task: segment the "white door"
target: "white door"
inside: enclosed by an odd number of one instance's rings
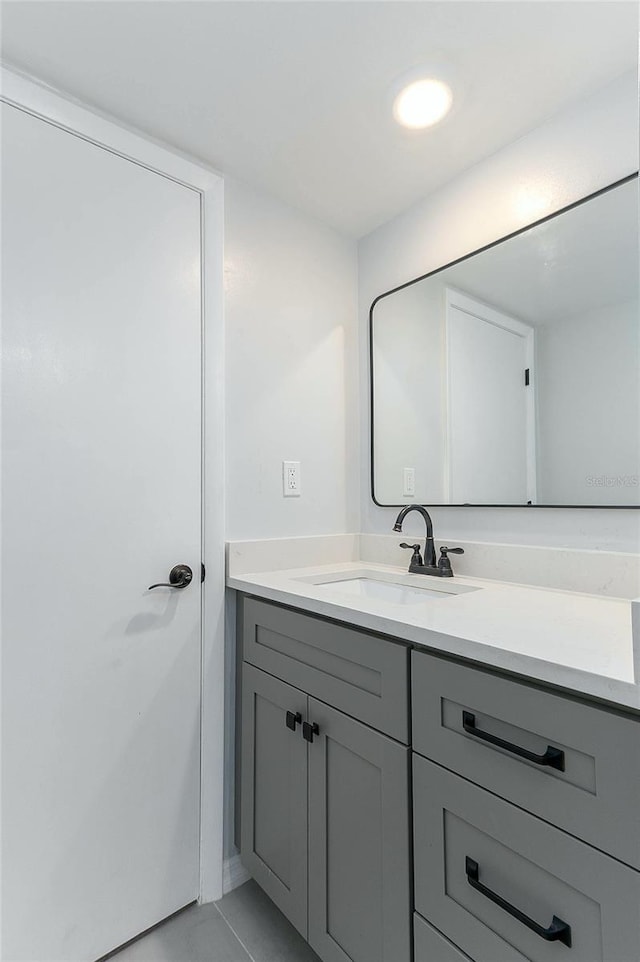
[[[447,353],[447,463],[449,504],[524,504],[535,501],[535,472],[533,378],[533,328],[461,293],[447,289],[446,349]]]
[[[13,107],[3,106],[3,653],[2,676],[3,958],[44,962],[96,959],[198,896],[200,705],[201,413],[200,194]],[[179,563],[190,565],[195,578],[187,588],[147,590]]]

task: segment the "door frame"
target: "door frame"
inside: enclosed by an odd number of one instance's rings
[[[200,193],[201,232],[202,378],[202,560],[206,567],[206,577],[202,589],[201,629],[200,772],[200,833],[199,902],[221,899],[223,892],[224,669],[225,524],[224,485],[224,305],[223,271],[224,211],[223,178],[219,173],[88,108],[35,78],[16,72],[2,65],[0,69],[0,100],[57,127]]]
[[[487,323],[515,334],[524,341],[525,351],[525,365],[529,372],[529,390],[525,396],[526,436],[526,489],[527,499],[530,504],[536,504],[537,471],[536,458],[536,411],[535,388],[536,383],[534,362],[535,358],[535,331],[532,326],[502,312],[480,300],[454,288],[446,286],[445,291],[445,325],[444,342],[445,396],[443,400],[445,416],[444,459],[444,492],[450,503],[451,481],[450,471],[451,463],[451,426],[449,416],[451,401],[450,331],[452,309],[456,308]]]

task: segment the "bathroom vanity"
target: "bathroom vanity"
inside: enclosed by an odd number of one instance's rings
[[[415,579],[389,569],[343,565],[331,569],[239,575],[228,582],[238,589],[241,771],[240,839],[243,864],[326,962],[514,962],[573,959],[577,962],[636,962],[640,954],[640,714],[631,694],[603,700],[606,684],[600,675],[600,696],[580,691],[582,668],[574,667],[574,684],[563,689],[544,681],[516,637],[502,648],[501,633],[547,632],[539,644],[546,658],[564,653],[554,639],[598,617],[599,606],[608,611],[613,658],[616,644],[616,616],[628,602],[464,578],[445,586],[448,596],[430,597],[444,586],[430,584],[424,600],[366,594],[366,582],[420,592]],[[474,617],[477,632],[493,632],[496,647],[465,637],[466,619]],[[434,628],[440,618],[449,618],[448,636]],[[521,631],[514,620],[509,597],[520,611]],[[545,623],[545,608],[556,604],[554,619]]]

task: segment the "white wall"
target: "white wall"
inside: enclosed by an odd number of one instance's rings
[[[640,399],[638,395],[638,368],[640,361],[639,301],[632,300],[554,320],[540,326],[536,331],[538,426],[538,498],[549,503],[570,503],[572,498],[591,504],[637,504],[640,496]]]
[[[361,471],[362,531],[390,532],[396,511],[375,506],[370,498],[367,342],[369,306],[377,295],[489,243],[634,171],[638,166],[638,126],[637,77],[628,73],[590,99],[576,105],[474,167],[422,202],[362,239],[359,245],[359,302],[361,358]],[[640,535],[638,512],[613,510],[513,508],[440,508],[433,511],[436,534],[448,540],[460,539],[630,550],[637,551]],[[420,532],[419,518],[406,531]]]
[[[356,244],[331,229],[269,197],[232,180],[225,180],[225,287],[227,467],[227,540],[350,532],[358,529],[357,379],[352,376],[357,369]],[[302,497],[285,499],[282,495],[281,460],[302,461]]]

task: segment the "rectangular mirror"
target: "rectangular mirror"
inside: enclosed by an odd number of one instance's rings
[[[412,502],[430,505],[638,506],[640,491],[640,338],[639,311],[638,178],[635,174],[519,232],[375,299],[370,315],[372,497],[377,504],[393,507]]]

